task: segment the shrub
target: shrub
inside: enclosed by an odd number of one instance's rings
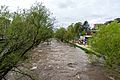
[[[118,21],[115,21],[111,23],[112,24],[101,26],[101,27],[99,31],[98,33],[97,31],[97,33],[93,35],[93,37],[90,41],[91,48],[95,51],[99,53],[99,55],[101,55],[104,61],[105,66],[109,69],[117,69],[119,67],[120,63],[120,24],[118,23],[116,22]]]

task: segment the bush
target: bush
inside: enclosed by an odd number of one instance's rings
[[[118,21],[115,21],[110,24],[102,26],[101,27],[99,31],[98,33],[97,31],[97,33],[93,35],[93,37],[90,41],[91,43],[90,44],[92,49],[97,52],[100,54],[98,55],[101,55],[104,61],[105,66],[109,69],[115,70],[118,69],[119,65],[120,67],[120,24],[118,23],[116,22]]]

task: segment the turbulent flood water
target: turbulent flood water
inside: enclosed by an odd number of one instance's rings
[[[32,51],[32,53],[31,58],[27,60],[27,61],[22,64],[21,65],[20,69],[24,70],[24,72],[25,72],[36,78],[38,79],[36,80],[110,80],[105,74],[101,68],[97,66],[90,65],[88,62],[88,58],[87,54],[83,51],[81,49],[69,46],[69,45],[58,42],[55,40],[53,40],[50,45],[40,44],[42,45],[40,45]],[[10,73],[8,76],[9,80],[31,80],[26,76],[25,76],[18,74]]]

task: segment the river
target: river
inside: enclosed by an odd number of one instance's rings
[[[59,42],[53,39],[50,45],[42,44],[41,44],[32,51],[32,54],[31,54],[29,59],[22,64],[22,67],[19,67],[26,72],[29,72],[30,75],[34,76],[39,80],[110,80],[107,76],[104,71],[101,67],[89,64],[89,62],[88,55],[82,50],[78,48],[72,47],[70,45]],[[27,78],[29,77],[22,76],[18,79],[18,77],[12,77],[16,74],[11,73],[11,74],[7,76],[9,76],[9,80],[29,80],[31,80]]]

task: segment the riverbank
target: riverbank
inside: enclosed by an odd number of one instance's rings
[[[88,45],[82,45],[84,44],[81,45],[77,43],[71,43],[73,42],[64,41],[67,43],[74,46],[75,47],[77,47],[83,50],[84,52],[85,50],[85,53],[89,54],[93,54],[97,56],[97,57],[101,57],[101,55],[100,55],[96,52],[91,49]]]

